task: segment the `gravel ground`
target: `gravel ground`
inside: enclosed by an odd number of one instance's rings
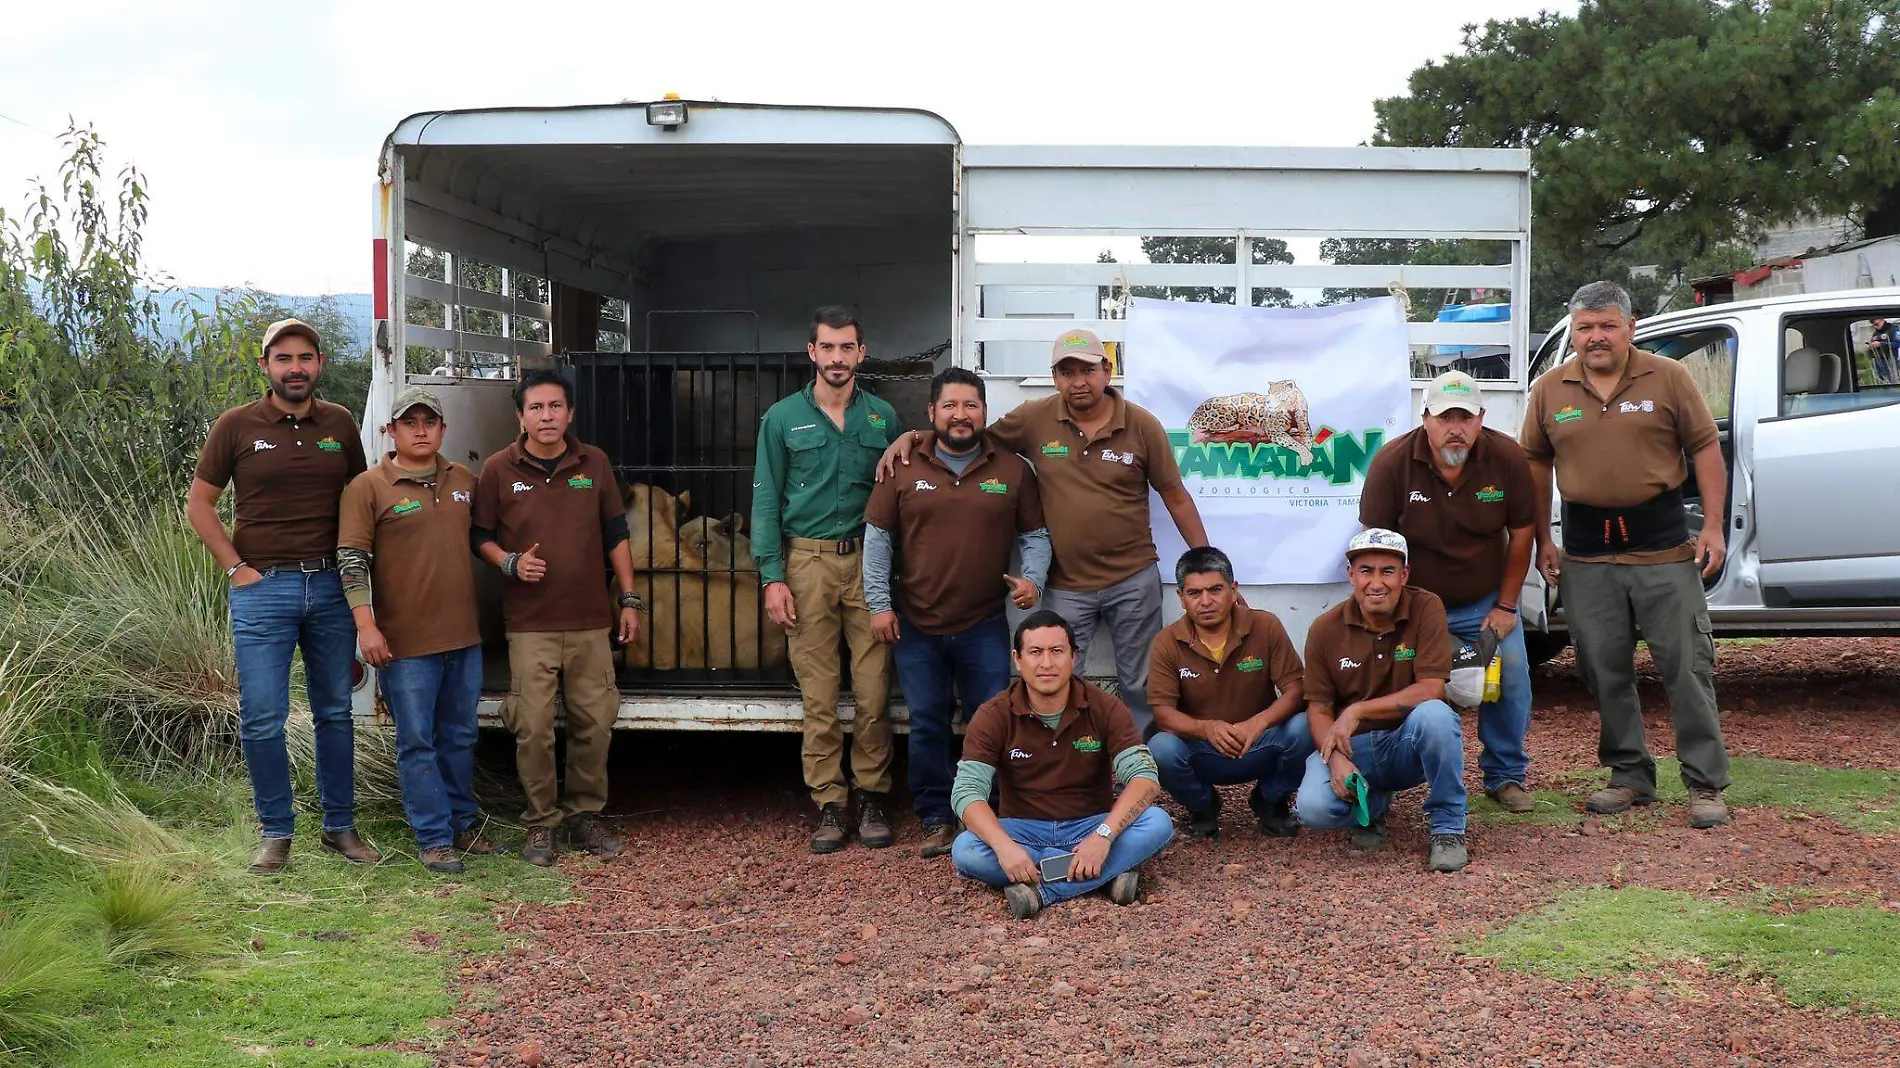
[[[898,848],[815,858],[804,849],[811,824],[798,780],[795,738],[624,738],[615,774],[629,855],[606,863],[564,859],[585,900],[573,906],[505,912],[502,926],[527,947],[474,962],[468,1003],[442,1054],[442,1065],[1327,1065],[1372,1066],[1900,1065],[1900,1020],[1793,1009],[1767,984],[1683,967],[1651,974],[1646,985],[1543,979],[1464,955],[1472,939],[1580,884],[1644,885],[1726,896],[1761,886],[1819,888],[1900,911],[1900,836],[1867,837],[1826,820],[1790,820],[1770,810],[1740,810],[1726,829],[1694,833],[1680,810],[1659,808],[1660,829],[1473,824],[1471,868],[1453,877],[1423,872],[1419,790],[1394,805],[1392,848],[1373,855],[1348,855],[1337,833],[1264,841],[1247,824],[1243,787],[1228,790],[1226,834],[1217,844],[1177,843],[1144,871],[1144,900],[1125,910],[1097,897],[1065,904],[1022,924],[1009,922],[1000,895],[955,877],[947,860],[921,861],[914,821],[901,826]],[[1900,640],[1838,639],[1721,646],[1717,678],[1732,752],[1856,767],[1900,766]],[[1588,697],[1559,664],[1541,674],[1532,745],[1535,786],[1576,790],[1552,777],[1594,765],[1595,725]],[[1650,685],[1652,748],[1672,750],[1659,688]]]

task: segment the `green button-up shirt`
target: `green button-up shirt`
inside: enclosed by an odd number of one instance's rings
[[[792,537],[823,540],[861,538],[877,460],[900,431],[896,411],[890,404],[858,387],[853,389],[841,431],[817,405],[812,384],[774,404],[763,417],[757,446],[751,519],[752,547],[764,583],[784,581],[784,540]]]

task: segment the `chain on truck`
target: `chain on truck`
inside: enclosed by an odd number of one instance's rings
[[[426,383],[446,406],[444,456],[474,468],[518,433],[510,391],[523,369],[559,366],[576,386],[576,434],[608,452],[629,498],[629,527],[648,614],[636,645],[617,650],[621,728],[798,730],[800,708],[782,637],[768,624],[746,534],[758,423],[766,408],[813,377],[804,346],[812,307],[853,303],[867,319],[865,386],[894,404],[907,427],[925,425],[929,376],[953,364],[983,374],[993,414],[1052,391],[1046,353],[1059,332],[1080,325],[1119,346],[1126,294],[1191,290],[1250,305],[1260,290],[1482,290],[1509,295],[1504,318],[1409,323],[1415,394],[1436,371],[1432,352],[1475,352],[1492,426],[1516,427],[1528,355],[1529,156],[1524,151],[1465,149],[972,146],[940,117],[916,110],[744,105],[669,99],[645,104],[427,112],[404,119],[384,142],[374,194],[374,374],[367,411],[382,412],[405,384]],[[1468,241],[1495,252],[1479,265],[1256,263],[1254,243],[1280,239],[1305,248],[1327,238],[1391,242]],[[495,725],[509,684],[496,573],[477,569],[486,660],[482,721]],[[1248,602],[1280,614],[1297,644],[1310,620],[1346,593],[1340,586],[1246,587]],[[1140,238],[1216,238],[1225,262],[1095,262],[1103,247]],[[1108,643],[1098,643],[1087,672],[1112,681]],[[373,678],[357,689],[357,715],[376,715]],[[381,426],[364,426],[371,456],[390,448]],[[1541,625],[1542,590],[1522,601],[1531,625]]]

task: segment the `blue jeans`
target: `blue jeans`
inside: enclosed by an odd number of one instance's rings
[[[1398,728],[1365,732],[1354,737],[1351,760],[1368,783],[1370,812],[1374,818],[1384,815],[1391,793],[1424,784],[1430,787],[1424,807],[1432,834],[1464,834],[1468,796],[1463,781],[1463,748],[1460,718],[1447,702],[1436,700],[1415,706]],[[1309,756],[1295,805],[1302,824],[1317,829],[1338,829],[1353,825],[1352,805],[1333,793],[1329,768],[1316,752]]]
[[[381,669],[379,682],[395,723],[399,780],[404,810],[421,850],[451,845],[455,834],[473,827],[478,809],[473,793],[474,750],[478,736],[477,708],[482,678],[482,648],[478,644],[460,650],[394,660]]]
[[[240,696],[239,733],[262,832],[265,837],[289,837],[294,831],[292,784],[284,733],[290,707],[289,681],[293,649],[302,648],[306,678],[306,691],[314,727],[316,775],[325,831],[342,831],[354,827],[354,747],[351,693],[357,631],[336,570],[314,572],[270,571],[259,582],[229,591]]]
[[[1080,882],[1062,881],[1039,883],[1040,896],[1045,906],[1089,893],[1158,854],[1172,838],[1173,824],[1166,812],[1158,807],[1148,807],[1112,843],[1100,874],[1094,879]],[[1060,821],[1006,818],[999,821],[1005,833],[1039,865],[1045,857],[1073,851],[1106,819],[1106,813],[1081,819]],[[960,875],[1000,888],[1010,883],[991,847],[975,834],[966,830],[955,839],[951,855]]]
[[[1206,813],[1215,806],[1214,786],[1252,781],[1263,798],[1271,802],[1294,794],[1302,781],[1307,757],[1314,749],[1306,715],[1303,711],[1262,733],[1239,759],[1222,755],[1209,741],[1186,739],[1165,731],[1157,732],[1149,742],[1163,785],[1171,795],[1192,813]]]
[[[949,802],[956,757],[952,713],[957,705],[966,724],[979,706],[1006,690],[1010,682],[1011,644],[1005,613],[1000,610],[963,631],[944,635],[925,634],[902,615],[899,620],[899,639],[893,650],[895,670],[909,712],[908,781],[916,814],[924,824],[951,824],[956,818]]]
[[[1146,696],[1152,642],[1163,626],[1160,572],[1153,564],[1108,587],[1092,591],[1073,591],[1048,588],[1040,606],[1055,611],[1071,624],[1075,637],[1074,674],[1082,677],[1099,622],[1107,626],[1112,644],[1121,700],[1129,707],[1140,735],[1147,740],[1154,732],[1153,716]]]
[[[1530,725],[1532,700],[1530,676],[1522,621],[1498,644],[1497,651],[1502,660],[1500,700],[1481,704],[1478,716],[1478,734],[1482,747],[1479,760],[1485,790],[1495,790],[1510,782],[1527,787],[1528,762],[1526,739]],[[1476,642],[1486,617],[1498,601],[1496,594],[1468,605],[1447,608],[1448,628],[1453,637],[1469,645]]]

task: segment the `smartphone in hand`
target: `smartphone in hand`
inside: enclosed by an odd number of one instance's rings
[[[1068,881],[1070,864],[1076,856],[1072,851],[1044,858],[1040,863],[1041,880],[1045,882]]]

